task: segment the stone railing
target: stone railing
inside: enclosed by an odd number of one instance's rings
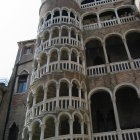
[[[128,23],[132,22],[137,21],[140,19],[138,18],[133,15],[131,16],[129,16],[117,19],[113,19],[104,21],[101,21],[99,25],[99,23],[90,24],[86,25],[83,25],[83,30],[93,30],[101,28],[104,28],[117,25],[122,24]]]
[[[42,26],[39,27],[38,32],[42,32],[44,29],[56,24],[60,24],[64,23],[67,24],[71,24],[79,28],[80,28],[80,23],[77,19],[70,17],[66,16],[62,16],[60,17],[59,15],[58,17],[54,17],[52,20],[50,19],[44,22]]]
[[[108,140],[140,140],[140,128],[136,128],[138,129],[131,129],[125,130],[121,130],[119,134],[118,135],[117,131],[108,132],[98,133],[93,134],[93,136],[92,140],[105,140],[103,139]]]
[[[82,43],[74,38],[64,37],[58,38],[60,37],[55,37],[57,38],[52,38],[49,42],[49,40],[44,41],[46,42],[41,43],[39,47],[36,48],[36,54],[40,52],[46,50],[44,49],[49,49],[54,47],[56,45],[69,45],[73,47],[76,47],[83,50]]]
[[[93,2],[81,5],[81,7],[82,9],[94,7],[101,5],[103,5],[116,2],[121,0],[104,0],[96,1],[96,0]]]
[[[132,67],[129,61],[124,61],[120,62],[117,62],[108,64],[108,69],[109,69],[108,73],[115,73],[123,71],[131,70],[132,68]],[[105,65],[99,65],[97,66],[92,66],[87,68],[87,75],[90,76],[104,75],[107,74],[107,66]],[[134,59],[132,63],[134,65],[134,69],[140,69],[140,59]]]
[[[51,112],[55,112],[56,110],[56,98],[51,98],[53,99],[48,99],[45,101],[43,101],[34,105],[34,106],[27,111],[26,118],[27,122],[31,119],[40,115],[43,113]],[[86,110],[87,108],[87,104],[85,99],[82,99],[78,97],[72,97],[71,96],[71,101],[69,96],[68,96],[64,97],[59,97],[58,103],[59,109],[64,111],[65,110],[69,110],[69,107],[73,107],[72,108],[77,110],[78,109]]]
[[[77,62],[65,60],[61,60],[60,62],[57,61],[49,63],[48,67],[47,64],[37,69],[37,70],[32,73],[32,82],[33,84],[34,80],[40,78],[44,75],[46,75],[46,73],[49,73],[59,71],[66,71],[79,72],[85,74],[85,70],[83,65],[77,63]]]

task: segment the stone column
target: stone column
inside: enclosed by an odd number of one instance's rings
[[[60,23],[62,23],[62,10],[60,10]]]
[[[44,89],[44,93],[43,106],[43,110],[45,113],[46,109],[46,104],[47,96],[47,92],[48,88],[46,88]]]
[[[105,43],[106,42],[102,41],[103,50],[105,59],[106,66],[107,68],[107,72],[110,73],[110,67],[108,58],[106,48]]]
[[[69,108],[73,107],[72,106],[72,84],[70,82],[69,87]]]
[[[60,51],[58,51],[58,70],[60,70],[60,55],[61,55]]]
[[[78,32],[76,30],[76,43],[77,47],[79,47],[78,44],[79,40],[78,42]]]
[[[70,24],[70,14],[71,10],[69,10],[68,13],[68,24]]]
[[[60,84],[57,84],[56,91],[56,110],[60,109],[59,108],[59,96]]]
[[[102,27],[99,15],[97,12],[97,19],[99,28],[101,28]]]
[[[71,53],[70,49],[68,53],[69,57],[69,70],[71,70]]]
[[[32,131],[29,131],[29,140],[32,140]]]
[[[115,9],[115,13],[118,23],[121,24],[120,19],[118,15],[117,9]]]
[[[50,54],[48,54],[47,57],[47,72],[49,72],[49,68],[50,58]]]
[[[84,140],[84,123],[82,119],[81,121],[81,128],[82,140]]]
[[[123,38],[123,41],[127,55],[132,69],[134,69],[134,62],[129,51],[127,43],[125,38]]]
[[[81,107],[81,99],[82,101],[81,96],[81,87],[79,87],[79,92],[80,104],[80,109]]]
[[[51,26],[53,23],[53,18],[54,12],[52,12],[51,15]]]
[[[52,34],[52,28],[49,33],[49,46],[51,46]]]
[[[77,59],[78,69],[78,73],[79,71],[79,63],[80,65],[79,61],[80,55],[78,54]]]
[[[68,34],[69,44],[71,44],[71,31],[72,30],[68,29]]]
[[[73,120],[71,119],[69,120],[70,132],[70,140],[73,140]]]
[[[60,27],[59,32],[59,44],[61,44],[61,37],[62,29]]]
[[[116,100],[115,95],[113,98],[112,96],[112,101],[113,105],[114,115],[116,124],[117,130],[116,129],[118,136],[119,140],[122,140],[122,134],[120,126],[119,118],[116,104]]]
[[[59,131],[59,123],[61,122],[55,121],[55,140],[59,139],[58,138],[59,132],[58,129]]]
[[[41,124],[40,127],[41,127],[41,131],[40,140],[43,140],[44,138],[44,136],[45,124]]]

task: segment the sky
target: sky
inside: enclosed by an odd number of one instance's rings
[[[39,9],[41,4],[41,0],[2,0],[0,4],[0,77],[5,77],[9,79],[11,75],[14,64],[15,61],[18,48],[17,42],[21,41],[28,40],[36,38],[37,34],[37,30],[39,19]]]

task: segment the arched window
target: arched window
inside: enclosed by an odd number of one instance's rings
[[[65,37],[63,36],[68,37],[68,30],[65,26],[64,28],[63,26],[61,36],[63,37]]]
[[[72,89],[72,96],[75,97],[79,97],[79,88],[77,83],[75,82],[71,83],[73,84]]]
[[[32,140],[40,140],[40,136],[41,132],[40,123],[38,122],[34,122],[33,126],[32,127]]]
[[[68,16],[68,12],[66,10],[62,10],[62,16]]]
[[[69,59],[68,52],[67,50],[63,50],[61,51],[61,55],[60,59],[63,60],[68,60]]]
[[[93,66],[100,65],[105,63],[105,59],[104,55],[103,48],[101,41],[97,39],[93,39],[89,41],[86,43],[86,56],[87,66]]]
[[[49,32],[45,32],[43,38],[43,42],[47,41],[48,39],[49,41]]]
[[[97,23],[98,22],[97,19],[97,15],[95,14],[91,14],[84,16],[83,21],[83,25],[87,25]]]
[[[50,55],[51,55],[50,58],[50,62],[54,62],[58,60],[58,55],[57,50],[53,50]]]
[[[106,11],[102,13],[99,15],[101,21],[111,20],[112,19],[116,19],[116,16],[114,11]]]
[[[70,133],[69,119],[70,118],[66,115],[64,115],[60,117],[59,130],[59,135],[66,135]]]
[[[52,38],[60,37],[59,36],[59,29],[58,28],[54,28],[52,32]]]
[[[55,98],[56,96],[56,83],[55,82],[51,82],[48,86],[47,95],[47,99]]]
[[[73,134],[81,134],[81,123],[79,117],[75,115],[74,117],[73,128]]]
[[[11,127],[9,131],[9,133],[8,140],[17,140],[18,136],[19,129],[15,122],[14,122]]]
[[[104,91],[99,91],[95,93],[91,96],[91,111],[93,130],[94,133],[105,132],[112,131],[116,130],[115,117],[114,118],[113,106],[111,100],[111,98],[108,92]]]
[[[71,61],[77,62],[77,52],[74,50],[72,50],[71,57]]]
[[[36,104],[43,101],[44,97],[44,91],[42,86],[41,86],[37,88],[36,95]]]
[[[60,84],[60,94],[59,92],[60,96],[69,96],[69,87],[67,82],[66,81],[62,81]]]
[[[47,118],[47,120],[45,122],[45,126],[44,135],[45,140],[46,138],[55,137],[55,123],[54,118]]]
[[[47,57],[45,53],[43,53],[40,57],[40,67],[46,64],[47,64]]]

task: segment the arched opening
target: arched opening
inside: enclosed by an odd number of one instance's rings
[[[62,96],[69,96],[69,86],[67,82],[68,81],[62,81],[60,84],[60,88],[59,95]]]
[[[47,21],[51,19],[51,14],[49,13],[46,17],[46,21]]]
[[[73,129],[73,134],[81,134],[81,122],[79,121],[81,121],[77,115],[74,115]]]
[[[36,95],[36,104],[43,101],[44,97],[44,91],[42,86],[40,86],[37,88]]]
[[[41,132],[40,123],[38,122],[34,122],[32,128],[32,140],[40,140],[40,136]]]
[[[55,82],[51,82],[48,86],[47,93],[47,99],[55,98],[56,96],[56,83]]]
[[[68,37],[68,29],[65,27],[62,28],[62,32],[61,36],[63,37],[65,37],[63,36]]]
[[[24,133],[24,139],[22,140],[29,140],[29,135],[28,128],[25,128]]]
[[[53,17],[57,17],[60,16],[60,12],[61,11],[58,10],[54,11],[54,13]]]
[[[83,65],[83,56],[84,55],[80,54],[79,59],[79,64]]]
[[[77,52],[74,50],[72,50],[71,57],[71,61],[77,62]]]
[[[121,129],[127,129],[140,128],[140,99],[138,98],[136,90],[134,88],[126,86],[119,88],[116,93],[116,101],[119,117]]]
[[[46,64],[47,64],[47,58],[46,53],[43,53],[40,57],[40,67]]]
[[[89,14],[85,16],[84,15],[83,21],[83,25],[87,25],[97,23],[98,22],[97,19],[97,15],[95,14]]]
[[[113,107],[112,103],[111,98],[108,92],[104,91],[99,91],[97,92],[91,96],[91,109],[92,123],[93,131],[94,133],[105,132],[112,131],[116,130],[115,118],[114,117]]]
[[[14,122],[11,127],[10,126],[9,133],[8,140],[17,140],[18,136],[19,129],[15,122]]]
[[[81,2],[81,6],[82,5],[94,2],[96,0],[84,0]]]
[[[88,42],[87,42],[85,46],[86,46],[86,56],[87,66],[94,66],[98,65],[105,64],[105,59],[103,49],[103,45],[102,47],[101,41],[100,41],[97,39],[93,39],[91,40]]]
[[[81,89],[81,98],[84,99],[85,99],[85,93],[84,89]]]
[[[74,29],[72,29],[71,32],[71,36],[72,38],[76,38],[76,33]]]
[[[43,42],[47,41],[48,39],[49,41],[49,32],[45,32],[43,36]]]
[[[59,36],[59,29],[58,28],[54,28],[52,32],[52,38],[60,37]]]
[[[79,87],[78,83],[74,81],[72,84],[72,96],[75,97],[79,97]]]
[[[112,62],[117,62],[121,61],[128,60],[127,54],[125,48],[123,41],[121,37],[117,35],[113,35],[109,37],[108,37],[105,42],[106,42],[106,48],[109,62],[111,63]]]
[[[116,19],[116,16],[114,11],[106,11],[102,13],[99,15],[101,21],[111,20],[112,19]]]
[[[29,107],[30,109],[33,105],[33,97],[32,93],[30,93],[29,98],[29,103],[28,101]]]
[[[130,32],[132,33],[128,33],[126,36],[126,38],[129,50],[131,55],[133,59],[137,59],[140,58],[140,32]]]
[[[71,11],[70,13],[70,17],[73,18],[75,18],[75,14]]]
[[[61,55],[60,59],[63,60],[68,60],[69,59],[68,52],[68,51],[64,49],[62,50],[61,51]]]
[[[117,13],[118,11],[118,16],[120,17],[124,17],[133,15],[133,11],[130,7],[127,7],[123,8],[118,9]]]
[[[58,60],[58,55],[57,50],[53,50],[50,55],[51,55],[50,58],[50,62],[54,62]]]
[[[68,16],[68,11],[64,10],[62,10],[62,16]]]
[[[45,121],[45,126],[44,135],[44,139],[48,138],[55,137],[55,122],[54,118],[51,117],[49,118]]]
[[[59,130],[59,135],[66,135],[70,133],[69,119],[70,118],[66,115],[64,115],[60,117]]]

